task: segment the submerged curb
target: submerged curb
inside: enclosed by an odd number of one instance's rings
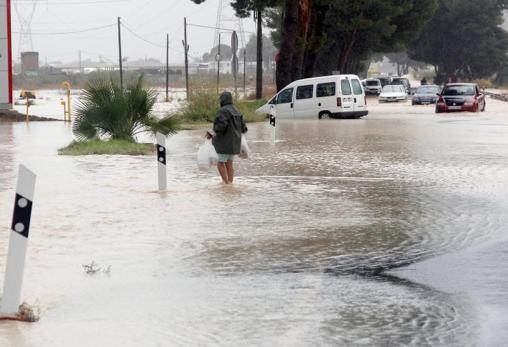
[[[0,110],[0,122],[22,122],[26,121],[26,115],[23,114],[17,111],[11,110]],[[30,115],[29,118],[30,121],[62,121],[62,120],[51,118],[46,117],[42,117]]]
[[[484,93],[494,99],[502,101],[508,102],[508,94],[499,94],[490,92],[486,92]]]

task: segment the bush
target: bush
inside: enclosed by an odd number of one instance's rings
[[[277,94],[277,90],[275,85],[264,85],[263,87],[262,94],[264,98],[268,98],[269,99],[276,94]],[[246,97],[246,99],[251,100],[255,100],[256,95],[254,90],[254,92],[250,92]]]
[[[202,84],[197,87],[193,88],[190,98],[182,108],[176,115],[181,122],[186,123],[208,123],[213,122],[219,111],[219,97],[217,96],[215,87],[212,87],[205,84]],[[242,114],[246,122],[257,122],[265,119],[265,115],[257,114],[254,111],[265,103],[265,99],[252,101],[248,100],[239,100],[234,102],[235,105]]]
[[[487,79],[476,79],[478,80],[473,80],[473,82],[478,84],[481,89],[492,88],[493,86],[493,82]]]
[[[82,99],[76,110],[76,118],[73,125],[73,134],[80,140],[86,140],[99,139],[104,137],[134,142],[135,135],[142,132],[161,133],[168,136],[177,132],[177,122],[170,116],[160,119],[154,116],[152,112],[157,98],[157,91],[143,88],[143,79],[141,75],[136,82],[122,89],[116,81],[100,79],[94,80],[88,83],[84,90]]]
[[[218,98],[215,89],[212,88],[204,84],[202,84],[195,88],[194,85],[189,98],[177,115],[183,122],[212,122],[217,114],[219,109]]]

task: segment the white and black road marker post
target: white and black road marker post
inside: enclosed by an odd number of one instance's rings
[[[26,254],[28,238],[29,234],[36,175],[24,166],[20,164],[18,175],[13,216],[10,235],[8,252],[0,312],[1,314],[14,314],[18,313],[19,308]]]
[[[161,191],[167,189],[167,185],[166,152],[166,138],[162,133],[157,133],[156,136],[157,145],[157,149],[158,173],[158,186]]]
[[[272,127],[273,125],[273,143],[275,146],[276,140],[276,109],[274,105],[271,105],[270,108],[269,122]]]

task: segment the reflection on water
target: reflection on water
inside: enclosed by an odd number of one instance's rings
[[[198,172],[194,155],[203,138],[202,131],[184,132],[168,140],[168,192],[157,194],[155,158],[122,156],[57,157],[55,151],[70,140],[69,127],[63,124],[0,125],[0,207],[11,204],[15,167],[21,160],[38,174],[32,233],[24,287],[24,298],[39,299],[43,312],[41,322],[27,327],[10,323],[0,325],[0,344],[63,346],[72,341],[79,345],[381,345],[474,345],[481,322],[474,305],[465,294],[460,296],[386,275],[384,271],[495,239],[508,225],[504,185],[508,169],[508,122],[502,116],[503,103],[493,103],[485,115],[433,116],[429,107],[412,108],[402,105],[374,106],[372,115],[362,120],[278,122],[276,147],[271,144],[272,128],[265,124],[250,125],[249,137],[254,155],[251,160],[237,162],[238,182],[232,187],[220,185],[215,173]],[[111,276],[89,277],[82,272],[81,265],[92,261],[112,267]],[[10,210],[0,209],[1,224],[8,225]],[[4,255],[7,239],[1,238],[0,251]]]

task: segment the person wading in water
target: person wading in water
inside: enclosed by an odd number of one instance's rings
[[[218,161],[217,168],[224,184],[232,184],[234,179],[234,171],[233,162],[234,156],[240,154],[241,146],[241,136],[248,131],[242,115],[233,104],[233,98],[231,92],[223,92],[220,96],[220,110],[213,123],[213,129],[208,131],[206,135],[208,139],[212,138],[212,142],[218,155]]]

